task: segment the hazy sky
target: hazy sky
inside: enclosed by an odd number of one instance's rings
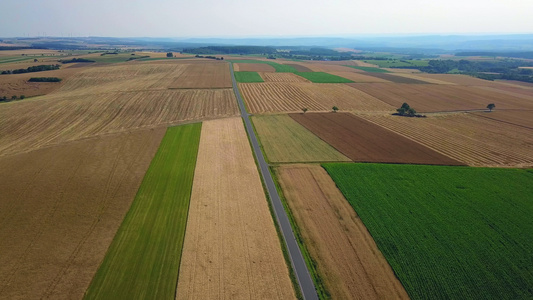
[[[243,0],[92,0],[0,0],[0,37],[49,35],[54,36],[70,35],[77,36],[155,37],[278,36],[300,36],[407,33],[533,33],[533,0],[448,0],[444,1],[426,0],[274,0],[265,1]]]

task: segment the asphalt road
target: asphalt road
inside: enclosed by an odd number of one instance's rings
[[[265,182],[271,203],[289,253],[289,256],[304,299],[309,300],[319,299],[315,287],[297,242],[287,215],[280,199],[272,177],[269,171],[269,167],[265,159],[252,126],[250,118],[239,92],[235,78],[232,64],[230,62],[230,67],[234,91],[237,98],[242,117],[245,123],[245,127],[251,141],[253,149],[259,165],[261,174]]]

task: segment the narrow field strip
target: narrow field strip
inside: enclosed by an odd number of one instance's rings
[[[195,171],[189,215],[177,288],[176,299],[294,299],[295,295],[273,221],[241,117],[203,122],[197,166]]]
[[[532,299],[533,271],[530,264],[533,253],[533,220],[531,216],[533,212],[533,170],[516,169],[456,167],[370,164],[343,164],[334,163],[323,165],[344,195],[360,217],[412,299]]]
[[[168,129],[154,158],[145,176],[134,201],[92,282],[85,295],[85,299],[169,299],[174,298],[187,219],[189,204],[202,124],[196,123]]]
[[[327,73],[323,72],[297,72],[293,73],[304,78],[314,83],[353,83],[354,81],[345,78],[340,76]]]
[[[292,164],[279,166],[275,170],[291,214],[294,218],[301,238],[313,261],[312,263],[320,277],[316,280],[323,284],[331,299],[409,299],[406,292],[357,214],[346,200],[326,171],[320,165],[310,164]]]

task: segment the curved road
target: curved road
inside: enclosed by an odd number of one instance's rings
[[[305,300],[313,300],[318,299],[315,287],[297,242],[288,218],[278,194],[272,177],[269,171],[269,167],[265,159],[252,126],[248,112],[247,112],[237,86],[232,63],[229,62],[232,79],[234,92],[237,98],[242,117],[245,123],[245,127],[251,141],[255,155],[257,159],[260,168],[260,172],[265,182],[272,206],[283,236],[296,277]]]

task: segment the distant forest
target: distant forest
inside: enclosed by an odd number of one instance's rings
[[[521,52],[496,52],[471,51],[467,52],[459,52],[454,55],[459,56],[478,56],[497,57],[507,57],[516,58],[533,59],[533,51]]]
[[[522,81],[533,83],[533,70],[529,69],[522,69],[518,67],[533,67],[533,62],[529,62],[520,60],[507,59],[505,60],[483,61],[459,60],[430,60],[428,66],[424,67],[416,67],[421,71],[429,73],[461,73],[471,75],[482,79],[491,80],[501,79]]]

